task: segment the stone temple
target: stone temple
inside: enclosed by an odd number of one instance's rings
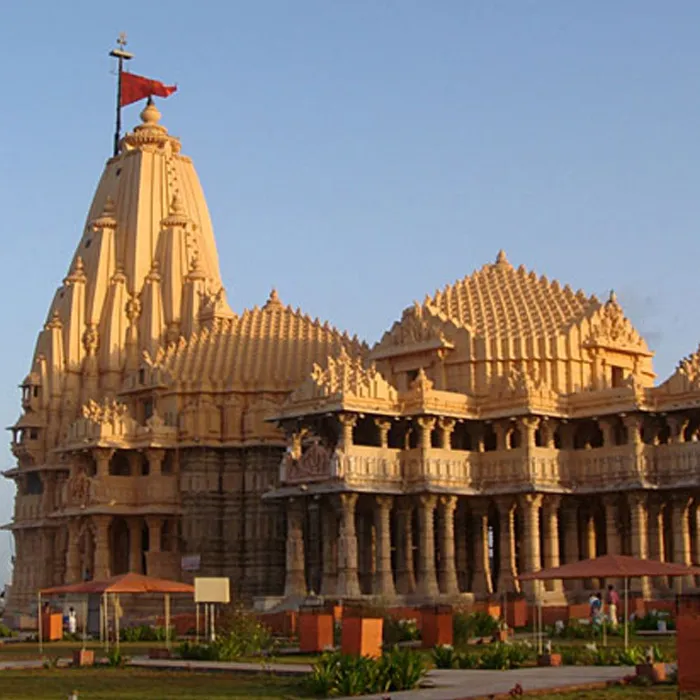
[[[700,354],[685,358],[671,377],[655,387],[650,349],[625,316],[613,293],[606,302],[512,265],[501,251],[495,262],[409,306],[373,348],[282,303],[274,290],[262,307],[234,313],[222,287],[213,228],[195,169],[150,102],[141,113],[141,123],[121,140],[118,156],[108,159],[67,273],[52,301],[21,391],[22,414],[11,430],[16,466],[5,473],[18,487],[11,529],[17,549],[9,611],[28,611],[40,587],[135,571],[168,578],[228,576],[235,596],[261,607],[295,604],[311,591],[334,598],[373,596],[398,603],[517,592],[558,605],[586,594],[580,583],[521,589],[517,574],[603,553],[623,553],[685,563],[700,561]],[[672,592],[666,579],[636,581],[639,595],[661,597]]]

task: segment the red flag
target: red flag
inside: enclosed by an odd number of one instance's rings
[[[120,79],[120,106],[125,106],[153,95],[165,98],[171,95],[177,90],[177,86],[167,86],[161,82],[131,73],[126,72],[122,72]]]

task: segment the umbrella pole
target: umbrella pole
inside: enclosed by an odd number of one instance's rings
[[[83,644],[83,650],[87,649],[86,648],[87,634],[87,628],[88,606],[88,598],[86,597],[83,602],[83,640],[82,638]]]
[[[170,649],[170,596],[166,592],[165,597],[165,638],[166,648]]]
[[[40,591],[38,594],[38,606],[37,610],[38,630],[38,634],[39,650],[40,654],[43,653],[42,614],[41,602],[42,598]]]
[[[199,615],[199,604],[195,602],[195,608],[196,628],[195,626],[196,634],[196,642],[199,643],[199,626],[200,622]]]
[[[629,586],[629,578],[625,576],[624,583],[624,625],[625,623],[624,632],[624,647],[627,651],[629,644],[629,596],[628,592]]]
[[[119,622],[119,607],[120,609],[119,600],[119,596],[115,594],[113,603],[114,605],[115,627],[115,646],[118,651],[120,645]]]

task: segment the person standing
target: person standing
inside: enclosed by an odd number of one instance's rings
[[[77,632],[77,616],[75,611],[73,607],[70,607],[68,614],[68,630],[71,635],[75,635]]]
[[[620,600],[619,595],[613,584],[608,584],[607,598],[608,612],[611,626],[615,629],[618,625],[618,612]]]

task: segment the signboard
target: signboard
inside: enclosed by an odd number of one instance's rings
[[[195,590],[194,597],[195,603],[221,603],[226,604],[230,602],[230,598],[229,577],[196,577],[194,580],[194,586]]]
[[[183,571],[192,572],[199,571],[201,563],[201,555],[186,555],[181,557],[181,570]]]

